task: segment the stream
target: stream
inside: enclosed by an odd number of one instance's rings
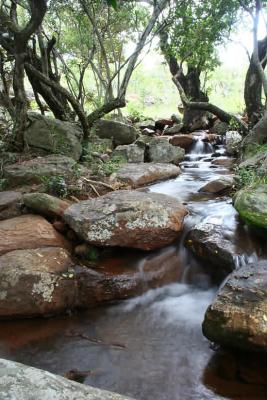
[[[182,174],[177,178],[150,186],[147,190],[167,194],[181,200],[190,211],[186,219],[183,236],[180,242],[159,251],[149,253],[121,250],[114,255],[114,259],[102,259],[103,266],[113,265],[117,269],[129,264],[135,268],[142,269],[145,262],[160,263],[168,263],[175,267],[177,273],[172,283],[149,291],[138,297],[84,312],[47,319],[1,322],[0,337],[0,357],[6,358],[62,375],[71,370],[86,371],[84,383],[131,396],[138,400],[173,400],[266,399],[261,388],[239,381],[223,379],[210,372],[210,364],[216,353],[206,338],[202,335],[201,326],[205,311],[215,296],[218,286],[211,279],[206,267],[193,257],[183,245],[183,240],[190,227],[201,221],[211,222],[223,226],[236,245],[236,267],[261,257],[261,248],[258,242],[240,221],[229,197],[218,197],[197,192],[205,183],[221,176],[231,174],[225,167],[211,165],[211,156],[214,151],[213,146],[199,139],[181,165]],[[216,151],[221,153],[221,159],[225,159],[223,146],[219,146]]]

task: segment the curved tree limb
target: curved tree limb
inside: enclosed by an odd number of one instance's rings
[[[248,131],[248,127],[246,123],[233,114],[227,112],[212,104],[208,102],[190,102],[185,93],[179,81],[176,76],[174,76],[173,81],[177,87],[179,91],[180,96],[183,103],[186,107],[194,109],[198,109],[210,112],[216,116],[223,122],[229,123],[233,120],[235,121],[242,130],[243,131],[247,132]]]
[[[85,114],[80,104],[69,92],[69,91],[64,88],[59,84],[53,81],[48,78],[42,73],[33,67],[30,63],[26,62],[25,65],[26,72],[30,72],[31,73],[37,78],[41,80],[44,84],[61,93],[69,102],[73,108],[77,115],[79,119],[83,129],[85,137],[87,134],[88,136],[88,127],[89,127],[87,119]]]

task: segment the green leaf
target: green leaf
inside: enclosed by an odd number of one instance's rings
[[[107,0],[108,5],[111,6],[116,10],[118,9],[118,7],[117,0]]]

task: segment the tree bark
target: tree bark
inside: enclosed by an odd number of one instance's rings
[[[259,75],[258,70],[252,57],[249,66],[246,76],[244,93],[244,97],[246,106],[246,110],[250,124],[254,125],[258,122],[263,115],[264,111],[264,106],[262,102],[262,81]],[[262,67],[265,68],[267,59],[265,59],[267,48],[267,36],[262,40],[258,42],[258,49],[259,59],[262,63]]]

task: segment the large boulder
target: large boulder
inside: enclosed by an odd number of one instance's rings
[[[31,317],[41,315],[49,315],[58,313],[75,307],[77,296],[77,286],[73,280],[74,275],[72,267],[73,263],[67,251],[61,248],[55,247],[48,247],[31,250],[16,250],[0,256],[0,318]]]
[[[0,192],[0,220],[3,220],[21,215],[21,209],[20,205],[22,197],[22,195],[20,192],[8,191],[2,191],[4,192]]]
[[[219,225],[203,222],[197,225],[190,230],[186,238],[185,244],[198,258],[204,262],[208,269],[211,267],[211,271],[216,277],[225,276],[234,270],[236,265],[236,250],[235,245],[229,237],[229,235],[226,229]]]
[[[113,153],[113,156],[118,156],[125,160],[127,162],[131,163],[135,163],[144,162],[144,159],[145,149],[143,146],[136,144],[131,144],[129,145],[121,145],[116,148]]]
[[[75,177],[77,173],[77,168],[81,172],[85,170],[85,168],[77,164],[76,161],[69,157],[58,155],[52,155],[44,157],[38,157],[28,161],[20,162],[4,167],[4,177],[7,179],[10,186],[14,186],[18,185],[27,184],[44,183],[44,180],[50,177],[55,176],[62,176],[66,178],[66,179]]]
[[[80,126],[74,123],[63,121],[53,118],[48,117],[35,113],[29,113],[29,119],[30,123],[25,132],[25,139],[29,147],[35,149],[44,151],[51,154],[62,154],[71,157],[78,161],[82,153],[82,148],[81,143],[83,136],[83,132]]]
[[[160,163],[171,163],[178,164],[182,161],[183,161],[185,153],[184,149],[181,148],[177,146],[174,146],[171,144],[165,139],[159,140],[161,139],[155,139],[149,143],[148,156],[150,162]]]
[[[193,135],[189,134],[183,134],[179,135],[176,135],[171,138],[169,142],[174,146],[178,146],[183,149],[188,150],[191,145],[193,144],[194,140],[194,139]]]
[[[242,219],[248,224],[267,229],[267,184],[261,184],[254,187],[250,187],[239,191],[235,196],[234,201],[234,206],[239,213]]]
[[[130,144],[136,140],[137,136],[137,130],[133,126],[120,122],[112,120],[107,120],[101,119],[95,123],[93,128],[94,132],[98,137],[103,138],[113,139],[115,146],[119,145]]]
[[[133,191],[116,191],[95,199],[84,201],[73,205],[66,210],[64,215],[64,219],[77,234],[80,237],[89,243],[99,246],[113,246],[139,248],[145,250],[150,250],[163,247],[174,241],[179,235],[183,226],[183,219],[187,212],[183,205],[178,201],[171,197],[162,194]]]
[[[225,193],[231,190],[233,186],[234,182],[233,177],[222,176],[221,178],[216,179],[209,182],[199,189],[199,193],[200,192],[215,194]]]
[[[88,400],[131,400],[130,398],[117,394],[78,383],[75,382],[39,369],[34,368],[8,360],[0,359],[0,397],[4,400]]]
[[[70,206],[70,202],[62,200],[56,197],[49,195],[45,193],[31,193],[27,194],[24,194],[22,200],[23,204],[30,210],[35,212],[35,213],[50,217],[62,217],[66,209]]]
[[[179,175],[181,171],[179,167],[171,164],[155,163],[144,163],[136,164],[125,164],[113,175],[112,179],[129,185],[133,188],[144,186],[160,180],[164,180],[174,178]]]
[[[40,216],[29,214],[6,220],[0,222],[0,255],[4,254],[11,251],[21,249],[33,249],[45,247],[57,247],[70,248],[68,241],[63,236],[57,232],[49,222]]]
[[[227,154],[232,155],[234,155],[238,153],[238,150],[240,145],[242,141],[242,136],[236,131],[227,131],[226,134],[226,148]]]
[[[206,313],[203,325],[203,332],[206,337],[212,341],[225,346],[230,346],[247,350],[256,350],[267,351],[267,261],[262,261],[252,265],[248,265],[243,267],[231,274],[224,286],[222,287],[214,301],[208,309]]]

